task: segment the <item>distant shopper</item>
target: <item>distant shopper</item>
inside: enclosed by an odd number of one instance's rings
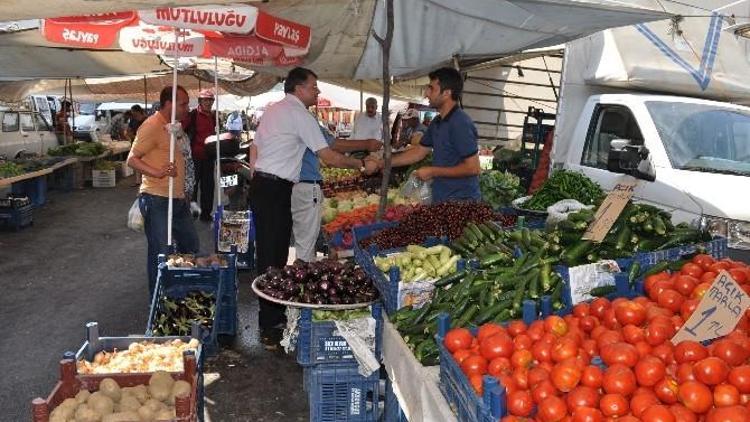
[[[214,173],[215,161],[207,154],[205,142],[207,137],[215,134],[216,128],[216,118],[211,109],[214,102],[214,93],[209,88],[199,92],[199,105],[182,119],[182,125],[191,140],[191,147],[196,170],[196,185],[192,195],[192,201],[200,203],[200,220],[207,222],[212,221],[212,214],[214,198]]]
[[[112,117],[110,124],[109,132],[110,136],[113,141],[122,141],[129,140],[127,135],[127,129],[128,121],[130,117],[130,112],[121,112]]]
[[[127,160],[128,165],[143,174],[139,198],[139,208],[144,218],[145,230],[148,246],[147,261],[149,292],[153,297],[157,274],[157,257],[168,252],[167,237],[167,216],[169,197],[169,178],[174,177],[172,230],[177,253],[196,253],[199,249],[199,240],[191,217],[189,205],[189,196],[195,182],[194,177],[189,140],[180,129],[176,138],[174,156],[174,162],[169,162],[170,140],[169,126],[172,108],[175,107],[176,122],[187,114],[189,99],[187,90],[177,85],[176,104],[172,103],[172,86],[163,89],[160,94],[161,109],[145,120],[136,133],[136,137]]]
[[[430,106],[437,109],[439,115],[429,126],[419,145],[393,156],[392,163],[394,167],[410,165],[421,161],[432,149],[433,155],[432,165],[419,168],[414,172],[420,180],[432,180],[432,202],[439,202],[454,200],[480,200],[478,177],[480,170],[476,127],[470,117],[457,105],[463,89],[463,79],[457,70],[445,67],[428,74],[431,83],[427,86],[426,93]],[[377,160],[378,167],[383,168],[383,160]]]
[[[148,116],[140,105],[136,104],[131,107],[130,112],[130,117],[128,122],[126,135],[126,139],[132,142],[135,138],[138,129]],[[135,171],[135,182],[133,187],[139,185],[142,181],[142,177],[141,172]]]
[[[236,137],[238,137],[241,135],[243,128],[243,120],[241,115],[238,111],[234,111],[228,115],[225,125],[225,129],[229,132]]]
[[[71,141],[72,141],[72,131],[68,121],[69,120],[72,103],[66,100],[61,102],[61,107],[55,116],[55,132],[57,136],[59,144],[63,145]]]
[[[429,127],[433,119],[433,114],[431,113],[425,113],[422,123],[424,126]]]
[[[383,140],[383,125],[380,113],[377,113],[378,102],[373,96],[366,99],[366,111],[357,115],[353,124],[353,131],[351,137],[352,140],[376,139],[382,142]]]
[[[402,117],[402,129],[399,138],[399,148],[418,145],[428,128],[419,121],[420,115],[418,110],[411,108],[406,111]]]

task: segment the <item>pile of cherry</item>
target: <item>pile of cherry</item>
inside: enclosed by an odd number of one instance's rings
[[[482,395],[482,376],[487,375],[497,378],[505,388],[508,414],[502,421],[577,422],[589,421],[704,422],[750,422],[750,313],[746,312],[730,334],[706,345],[692,341],[682,341],[674,346],[670,340],[695,310],[719,271],[727,270],[746,292],[750,292],[750,268],[747,264],[726,259],[718,261],[707,255],[697,255],[678,272],[650,275],[644,281],[645,297],[609,300],[604,298],[576,305],[565,317],[551,316],[528,325],[516,320],[504,327],[490,322],[478,328],[475,336],[469,329],[457,327],[445,333],[444,344],[459,364],[477,393]]]

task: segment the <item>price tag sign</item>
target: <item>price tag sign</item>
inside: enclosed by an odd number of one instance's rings
[[[235,173],[235,175],[226,176],[222,176],[220,180],[220,183],[221,187],[230,187],[237,186],[238,184],[238,177]]]
[[[636,178],[627,177],[615,185],[596,212],[594,219],[581,239],[597,242],[601,242],[605,237],[625,207],[632,196],[637,182]]]
[[[697,308],[671,340],[675,345],[684,340],[690,340],[699,342],[725,336],[733,330],[750,305],[750,297],[736,282],[727,271],[721,271],[703,297]]]

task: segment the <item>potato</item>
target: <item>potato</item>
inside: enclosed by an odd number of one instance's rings
[[[121,412],[125,412],[129,411],[136,412],[141,406],[140,402],[134,395],[130,394],[123,394],[120,400],[119,407]]]
[[[100,383],[99,387],[99,391],[109,397],[115,402],[119,402],[121,395],[121,391],[120,387],[114,379],[110,378],[104,378]]]
[[[87,400],[91,394],[88,390],[81,390],[76,394],[75,398],[78,404],[86,403]]]
[[[158,421],[170,421],[176,417],[175,409],[172,407],[168,407],[170,408],[165,407],[156,414],[155,419]]]
[[[145,403],[150,397],[149,396],[148,390],[146,386],[144,385],[138,385],[136,386],[131,388],[131,393],[138,399],[141,404]]]
[[[69,408],[73,410],[74,411],[78,405],[78,401],[74,398],[67,398],[57,407]]]
[[[172,386],[174,381],[170,375],[163,371],[157,371],[150,377],[148,390],[149,394],[155,399],[161,401],[166,401],[170,397]]]
[[[99,391],[92,393],[87,402],[89,407],[97,412],[102,415],[113,413],[114,407],[114,401],[110,397]]]
[[[163,408],[167,406],[163,403],[157,400],[153,399],[149,399],[144,403],[143,407],[148,407],[156,414]]]
[[[170,395],[168,399],[168,404],[174,405],[175,401],[175,397],[182,396],[189,396],[192,391],[192,387],[191,384],[183,380],[178,380],[173,384],[172,389]]]
[[[122,412],[109,414],[102,417],[101,422],[140,422],[140,418],[138,413],[131,411]]]
[[[149,422],[153,421],[157,412],[154,411],[150,406],[144,405],[139,408],[137,412],[142,422]]]
[[[87,405],[88,404],[80,404],[75,413],[75,422],[101,422],[101,414]]]
[[[50,414],[50,422],[65,422],[73,416],[75,412],[77,405],[71,406],[65,406],[61,404],[54,409]]]

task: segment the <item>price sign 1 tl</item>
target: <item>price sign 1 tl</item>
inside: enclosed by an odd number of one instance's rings
[[[721,271],[704,295],[696,309],[671,340],[675,345],[684,340],[690,340],[699,342],[725,336],[733,330],[746,311],[750,306],[750,297],[736,282],[727,271]]]

